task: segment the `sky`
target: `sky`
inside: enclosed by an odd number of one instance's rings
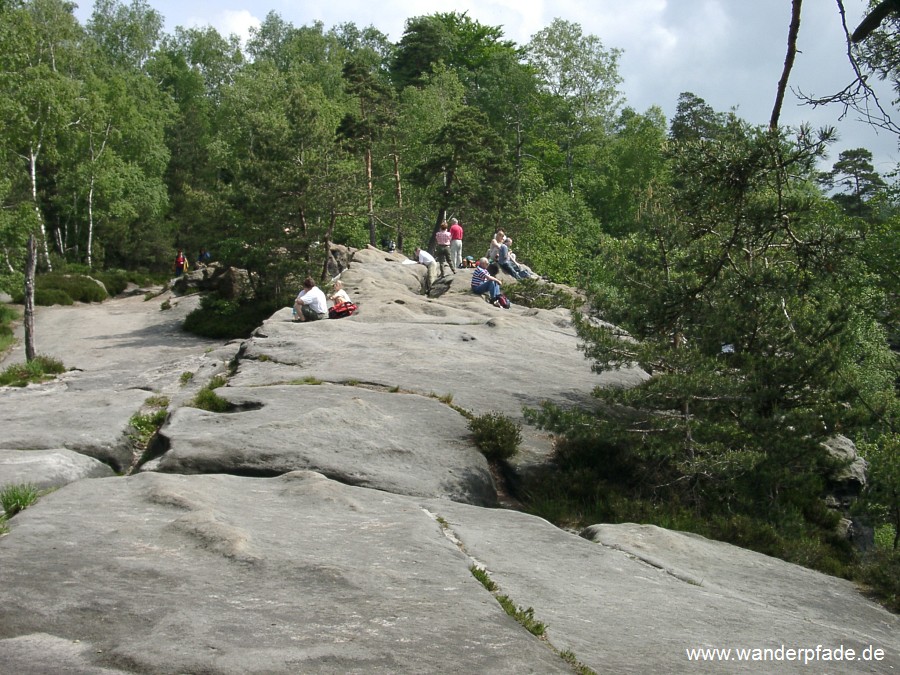
[[[326,29],[350,21],[359,27],[374,26],[396,43],[401,39],[407,18],[439,12],[458,11],[485,25],[502,27],[504,37],[521,46],[556,17],[580,24],[583,33],[598,36],[606,49],[622,49],[619,66],[625,103],[639,112],[658,105],[670,121],[675,112],[679,93],[690,92],[703,99],[718,112],[734,111],[751,124],[768,124],[785,58],[792,0],[445,0],[438,2],[423,0],[306,0],[301,2],[282,0],[146,0],[165,20],[165,32],[174,32],[174,28],[211,25],[224,35],[235,33],[245,38],[272,11],[296,27],[321,21]],[[819,97],[834,93],[853,81],[837,2],[831,0],[807,0],[803,4],[797,54],[780,120],[782,125],[795,126],[807,121],[814,127],[835,126],[839,136],[822,168],[829,168],[842,150],[861,147],[871,150],[876,170],[883,174],[895,169],[900,161],[897,135],[875,130],[851,111],[841,120],[841,106],[813,108],[801,104],[796,91]],[[866,0],[843,0],[851,33],[865,14]],[[75,14],[83,24],[89,20],[93,3],[85,0]],[[893,97],[886,87],[881,88],[883,104],[889,104]]]

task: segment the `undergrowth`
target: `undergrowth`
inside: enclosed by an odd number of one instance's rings
[[[31,383],[38,383],[53,379],[57,375],[66,371],[61,361],[48,356],[39,355],[29,362],[12,364],[0,373],[0,386],[10,386],[23,387]]]
[[[187,316],[184,323],[184,330],[197,335],[217,339],[226,339],[249,338],[252,332],[276,311],[285,306],[285,302],[278,300],[249,300],[243,301],[227,300],[211,294],[203,296],[200,306]]]

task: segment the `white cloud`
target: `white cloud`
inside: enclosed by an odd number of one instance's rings
[[[261,24],[261,20],[253,15],[249,10],[223,10],[213,19],[212,24],[218,31],[224,35],[237,34],[245,45],[249,38],[251,28],[258,28]]]

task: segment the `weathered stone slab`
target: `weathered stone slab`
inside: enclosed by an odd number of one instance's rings
[[[33,450],[29,451],[0,449],[0,486],[19,484],[31,484],[41,490],[51,488],[60,487],[71,482],[87,478],[109,477],[115,475],[111,468],[98,460],[79,453],[64,449],[50,450]]]
[[[570,653],[598,673],[693,672],[890,673],[900,666],[899,618],[862,598],[849,583],[734,547],[656,528],[628,525],[593,528],[600,545],[522,513],[476,507],[444,500],[425,500],[343,485],[308,471],[269,479],[155,474],[72,483],[13,518],[11,533],[0,541],[0,672],[48,672],[28,667],[31,648],[43,668],[49,661],[58,671],[91,672],[87,666],[132,672],[348,672],[571,672],[550,647]],[[884,649],[882,661],[699,662],[688,660],[687,648],[776,648]],[[496,600],[468,572],[473,563],[484,567],[503,595],[547,625],[546,642],[530,635],[501,610]]]
[[[64,448],[98,459],[118,471],[126,470],[133,461],[133,450],[127,434],[129,420],[150,394],[143,390],[132,389],[121,391],[68,391],[65,383],[61,381],[45,385],[34,385],[24,388],[0,387],[0,419],[4,420],[0,433],[0,448],[15,450],[51,450]]]
[[[215,392],[236,406],[237,412],[213,413],[193,408],[180,408],[160,431],[170,450],[148,468],[171,473],[233,473],[243,475],[273,475],[300,469],[312,469],[343,482],[403,494],[431,497],[444,497],[470,503],[490,505],[497,501],[486,459],[472,446],[465,418],[444,403],[432,398],[396,392],[376,391],[357,386],[299,384],[262,387],[221,387]]]
[[[571,650],[580,661],[599,673],[631,673],[762,672],[893,673],[900,669],[900,618],[862,597],[851,583],[727,544],[651,526],[599,525],[587,531],[599,544],[573,535],[531,516],[512,511],[480,510],[446,502],[428,504],[464,549],[519,606],[533,608],[535,619],[546,623],[548,639],[559,650]],[[738,661],[736,648],[812,648],[819,646],[835,650],[843,645],[861,655],[866,648],[883,649],[883,660],[822,661]],[[695,648],[733,649],[731,661],[690,661],[686,650]]]
[[[512,673],[572,672],[549,648],[511,619],[469,571],[469,560],[443,533],[440,524],[413,499],[342,485],[306,471],[269,479],[154,474],[72,483],[12,519],[12,532],[0,541],[0,672],[30,673],[115,671],[165,673]]]

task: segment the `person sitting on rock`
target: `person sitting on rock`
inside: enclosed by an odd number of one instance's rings
[[[539,278],[539,275],[537,274],[527,265],[518,261],[515,254],[512,250],[512,239],[507,237],[509,250],[509,258],[513,265],[521,271],[525,273],[529,278]]]
[[[487,258],[481,258],[473,272],[471,287],[473,292],[479,295],[487,294],[492,304],[496,304],[501,291],[500,292],[501,281],[489,273],[488,268],[488,262]]]
[[[501,269],[508,274],[516,279],[522,279],[529,278],[529,274],[520,268],[511,257],[510,250],[512,239],[508,237],[505,237],[499,248],[498,257],[497,262]]]
[[[346,290],[344,290],[342,281],[338,280],[334,282],[333,291],[330,298],[334,305],[338,305],[351,302],[350,298]]]
[[[498,257],[500,248],[505,238],[505,233],[502,229],[498,229],[495,234],[490,243],[489,249],[486,257],[490,261],[496,261]]]
[[[302,322],[307,321],[313,321],[328,318],[328,313],[327,300],[323,291],[317,287],[314,281],[311,277],[307,277],[303,283],[303,288],[300,292],[295,300],[293,311],[294,320]]]

